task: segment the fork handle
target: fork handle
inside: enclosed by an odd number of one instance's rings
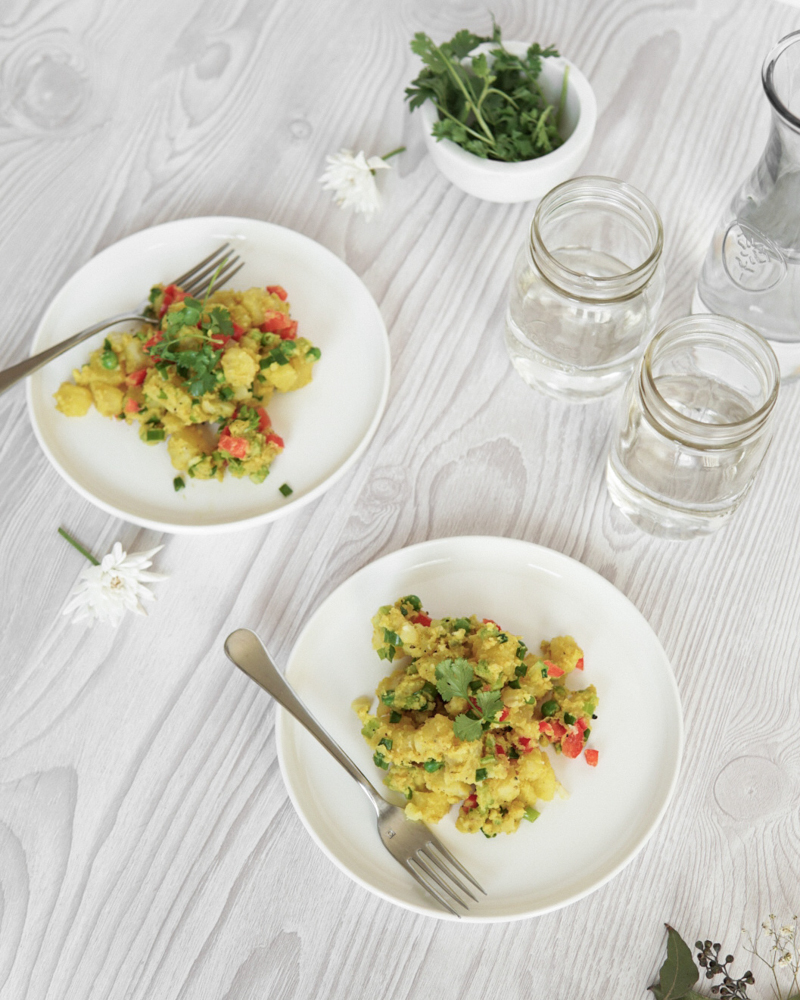
[[[0,395],[18,382],[55,358],[98,333],[121,322],[132,321],[147,322],[146,318],[140,313],[125,313],[111,317],[80,331],[71,337],[15,365],[0,372]]]
[[[314,736],[317,740],[359,784],[369,798],[379,816],[390,806],[377,792],[361,770],[313,717],[274,665],[263,643],[256,633],[249,629],[241,628],[230,634],[225,643],[225,651],[230,660],[268,693],[287,711]]]

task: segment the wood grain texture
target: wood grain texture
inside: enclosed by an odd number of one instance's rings
[[[482,204],[447,184],[426,156],[417,121],[405,111],[401,91],[415,71],[407,41],[416,29],[446,38],[459,27],[487,30],[486,7],[473,1],[253,0],[121,4],[108,0],[6,0],[0,7],[0,297],[4,304],[0,367],[25,357],[33,327],[60,284],[99,249],[151,223],[200,214],[242,214],[292,227],[329,247],[365,279],[390,329],[394,374],[387,413],[363,461],[318,502],[271,526],[225,537],[162,537],[112,519],[70,492],[37,448],[19,390],[0,397],[0,637],[0,999],[5,1000],[261,1000],[370,997],[382,1000],[642,997],[661,960],[666,919],[690,938],[707,933],[731,946],[769,910],[789,915],[800,907],[800,741],[797,737],[800,575],[799,389],[784,388],[777,436],[752,498],[723,534],[688,544],[657,541],[636,531],[611,507],[602,477],[613,404],[574,408],[539,398],[510,369],[500,334],[507,277],[532,207]],[[682,778],[666,819],[644,851],[621,875],[589,898],[553,915],[506,926],[454,926],[411,915],[373,897],[336,870],[313,845],[289,804],[276,764],[271,702],[226,664],[221,642],[233,626],[258,628],[282,662],[308,616],[326,595],[364,563],[411,542],[458,533],[500,534],[539,542],[579,559],[613,581],[648,617],[674,663],[685,710],[687,741]],[[583,172],[620,176],[647,191],[664,216],[668,288],[662,318],[685,314],[710,233],[729,196],[760,154],[769,120],[757,73],[769,45],[799,24],[791,5],[749,0],[496,0],[494,11],[507,37],[553,41],[591,78],[599,103],[598,129]],[[158,568],[170,573],[147,620],[129,619],[116,632],[71,625],[58,614],[82,562],[55,534],[61,523],[101,553],[117,539],[135,548],[164,543]],[[385,208],[371,225],[337,210],[317,183],[326,154],[343,145],[380,152],[407,144],[384,183]]]

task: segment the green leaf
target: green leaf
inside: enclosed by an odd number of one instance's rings
[[[667,957],[661,968],[659,982],[649,987],[657,1000],[683,1000],[699,978],[699,971],[693,959],[692,952],[674,928],[666,924],[668,933],[667,950]]]
[[[485,720],[489,721],[493,721],[495,715],[503,709],[503,702],[500,692],[496,691],[480,691],[474,696]]]
[[[476,720],[470,719],[467,715],[462,713],[455,717],[453,727],[453,731],[455,736],[460,739],[469,742],[476,740],[482,735],[482,726],[480,720]]]
[[[436,665],[435,672],[437,683],[437,690],[446,703],[456,696],[468,698],[470,693],[468,685],[474,678],[473,669],[464,658],[453,659],[445,659]]]

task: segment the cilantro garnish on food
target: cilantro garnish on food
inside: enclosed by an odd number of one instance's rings
[[[530,653],[523,639],[488,617],[468,616],[434,618],[425,611],[419,598],[413,593],[381,607],[372,619],[372,647],[380,659],[391,663],[391,672],[377,684],[378,705],[365,695],[352,702],[376,765],[385,772],[384,785],[405,797],[408,818],[436,823],[458,803],[457,829],[493,837],[502,832],[513,833],[523,820],[534,821],[539,815],[537,802],[551,800],[559,788],[548,752],[597,766],[600,752],[589,744],[598,701],[594,686],[567,685],[567,677],[582,678],[584,653],[571,636],[557,636],[540,644],[539,653]]]
[[[458,31],[451,40],[438,45],[425,33],[416,33],[410,49],[426,63],[422,71],[406,90],[406,98],[412,111],[431,99],[438,112],[439,119],[432,127],[437,140],[447,138],[479,157],[508,162],[518,162],[541,157],[564,143],[558,129],[566,100],[568,69],[564,74],[558,105],[548,100],[539,82],[543,58],[559,55],[553,46],[543,48],[537,43],[530,45],[524,57],[513,55],[503,46],[500,27],[495,22],[491,37],[480,37],[466,30]],[[495,43],[488,57],[485,53],[474,56],[465,64],[468,56],[482,43]]]

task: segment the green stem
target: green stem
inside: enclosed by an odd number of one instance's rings
[[[511,96],[496,88],[490,87],[486,91],[481,100],[489,93],[494,93],[498,94],[510,102],[514,107],[518,109],[518,106]]]
[[[401,153],[406,150],[406,146],[401,146],[389,152],[380,158],[385,161],[396,155]]]
[[[556,120],[557,127],[560,129],[562,125],[562,118],[566,104],[569,69],[568,64],[565,68]]]
[[[212,292],[213,286],[220,272],[227,262],[227,256],[222,259],[222,260],[212,276],[202,303],[202,312],[205,312],[206,303],[209,297]]]
[[[476,107],[473,97],[467,90],[458,74],[453,67],[450,61],[444,54],[439,47],[434,44],[434,47],[447,67],[450,73],[457,85],[464,95],[475,116],[478,123],[484,133],[485,137],[484,141],[488,141],[492,146],[496,145],[493,135],[481,116],[479,108]]]
[[[440,114],[445,116],[464,128],[468,132],[481,142],[487,142],[486,137],[475,131],[446,110],[434,102],[435,106]],[[495,145],[493,141],[491,145]]]
[[[59,527],[58,532],[62,537],[95,566],[100,565],[99,561],[86,549],[82,545],[66,532],[63,528]]]

